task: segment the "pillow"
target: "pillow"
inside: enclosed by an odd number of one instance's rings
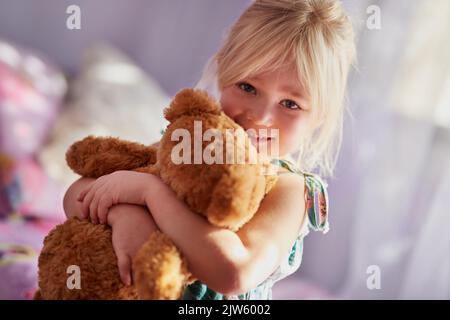
[[[0,39],[0,151],[16,159],[22,158],[34,155],[45,141],[58,111],[61,100],[65,94],[66,84],[64,77],[59,71],[42,57],[30,51],[20,48]]]
[[[163,116],[163,109],[170,104],[170,96],[162,90],[156,81],[146,74],[128,58],[116,49],[106,45],[97,45],[88,50],[85,55],[80,72],[69,85],[69,95],[68,100],[60,117],[57,121],[49,142],[40,153],[39,157],[51,176],[68,187],[78,176],[71,172],[65,161],[65,152],[72,143],[89,135],[116,136],[121,138],[146,144],[150,144],[159,141],[161,129],[165,128],[167,123]]]
[[[0,217],[5,217],[12,213],[17,213],[38,218],[48,218],[59,221],[63,215],[61,187],[56,185],[46,174],[34,157],[44,143],[57,116],[61,102],[66,90],[66,83],[63,74],[52,64],[42,56],[32,51],[20,47],[0,39],[0,187]]]
[[[42,247],[44,238],[56,224],[50,223],[43,220],[28,221],[19,217],[11,216],[7,219],[0,219],[0,300],[7,299],[31,299],[37,287],[38,279],[38,261],[39,253]]]
[[[0,218],[5,217],[13,213],[26,217],[44,219],[51,221],[60,223],[65,220],[65,215],[63,209],[64,188],[45,173],[41,165],[32,158],[25,158],[13,161],[8,159],[5,155],[0,154]]]

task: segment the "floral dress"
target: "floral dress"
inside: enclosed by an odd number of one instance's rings
[[[304,197],[305,201],[306,218],[302,228],[292,246],[282,263],[269,277],[254,289],[246,293],[239,295],[224,295],[214,291],[199,281],[194,282],[185,288],[182,299],[187,300],[272,300],[272,288],[274,283],[294,273],[300,266],[302,258],[304,237],[308,234],[310,230],[317,231],[328,232],[329,227],[328,222],[328,212],[329,206],[327,190],[327,184],[317,174],[302,172],[290,161],[286,159],[273,159],[272,163],[285,169],[288,171],[279,171],[278,175],[289,173],[293,173],[303,175],[305,183]]]

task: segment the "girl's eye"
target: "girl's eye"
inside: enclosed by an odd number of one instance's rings
[[[297,102],[296,104],[293,100],[284,100],[281,102],[286,102],[286,104],[282,104],[287,108],[292,110],[296,110],[296,109],[300,110],[302,109],[298,106]]]
[[[239,83],[237,86],[241,89],[247,92],[251,93],[256,94],[256,92],[255,88],[251,85],[247,83]]]
[[[302,110],[302,109],[295,101],[287,99],[288,100],[283,100],[282,102],[282,105],[291,110]],[[256,94],[256,89],[251,85],[247,83],[243,82],[242,83],[238,83],[237,86],[242,90],[249,93]],[[286,104],[283,103],[284,102],[286,102]]]

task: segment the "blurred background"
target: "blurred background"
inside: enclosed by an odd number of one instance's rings
[[[0,299],[30,299],[37,285],[37,258],[45,236],[52,227],[64,220],[62,201],[66,187],[77,178],[65,165],[64,153],[71,143],[89,134],[112,135],[148,144],[157,141],[166,124],[162,118],[162,110],[179,89],[196,85],[205,63],[218,48],[228,28],[251,0],[91,0],[0,0]],[[328,180],[330,199],[330,232],[325,235],[312,233],[306,238],[302,265],[296,273],[275,284],[274,299],[450,299],[450,41],[450,0],[344,0],[343,4],[352,18],[357,34],[359,63],[349,80],[349,112],[346,118],[343,146],[335,177]],[[71,5],[80,7],[80,29],[70,29],[70,25]]]

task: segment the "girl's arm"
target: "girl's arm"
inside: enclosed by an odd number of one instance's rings
[[[236,233],[229,230],[212,226],[202,217],[190,211],[186,205],[177,199],[175,193],[160,180],[156,187],[147,189],[145,201],[154,219],[160,230],[169,236],[186,257],[189,263],[190,269],[194,276],[214,290],[226,294],[241,294],[254,288],[268,277],[288,255],[302,225],[305,211],[304,194],[304,182],[302,176],[291,174],[281,175],[275,187],[271,191],[263,200],[257,213],[249,222]]]
[[[288,255],[303,222],[305,210],[303,178],[299,175],[287,174],[280,176],[276,185],[264,198],[258,211],[252,219],[236,233],[229,230],[213,226],[203,217],[193,212],[181,201],[176,196],[173,190],[158,177],[150,174],[127,171],[119,171],[96,180],[79,196],[86,217],[90,211],[91,217],[98,215],[92,211],[99,212],[100,220],[105,219],[108,208],[117,203],[127,203],[147,206],[160,230],[168,235],[188,260],[189,267],[194,276],[214,290],[226,294],[239,294],[249,291],[266,279]]]
[[[107,222],[112,228],[112,242],[117,261],[120,276],[124,284],[128,285],[131,281],[131,261],[140,247],[147,241],[150,233],[158,229],[152,217],[149,213],[145,205],[140,206],[131,204],[121,203],[110,207],[107,217]],[[93,184],[97,180],[90,178],[80,178],[73,183],[68,189],[65,194],[63,204],[67,218],[75,217],[82,218],[80,203],[76,199],[80,192]]]

